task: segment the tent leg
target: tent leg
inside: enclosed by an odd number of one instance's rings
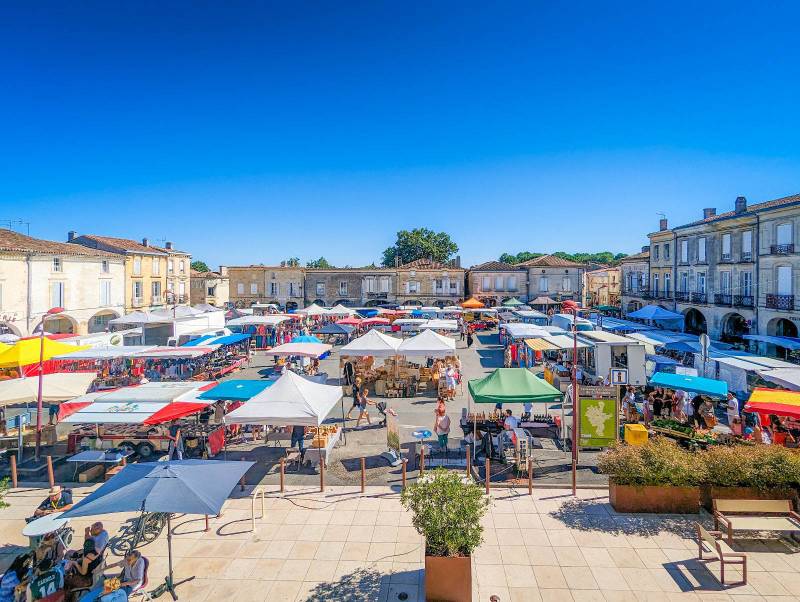
[[[344,397],[340,398],[342,417],[342,436],[343,442],[345,446],[347,445],[346,436],[346,422],[344,406]]]

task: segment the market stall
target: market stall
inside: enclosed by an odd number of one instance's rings
[[[297,315],[244,315],[227,321],[226,326],[233,331],[251,335],[256,349],[266,349],[290,340],[299,330],[295,323],[300,321],[303,316]]]

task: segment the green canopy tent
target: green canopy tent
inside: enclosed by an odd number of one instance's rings
[[[508,307],[517,307],[523,305],[523,302],[518,299],[519,298],[514,297],[503,302],[502,305]]]

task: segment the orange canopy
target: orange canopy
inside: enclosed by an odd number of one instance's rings
[[[744,408],[748,412],[757,412],[761,414],[773,414],[800,418],[800,392],[789,391],[763,388],[755,388]]]
[[[480,301],[473,297],[461,303],[462,308],[473,309],[477,309],[485,307],[484,303],[480,302]]]

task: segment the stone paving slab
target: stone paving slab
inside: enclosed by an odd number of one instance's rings
[[[800,596],[800,550],[784,539],[739,539],[735,547],[749,553],[749,585],[721,586],[718,563],[699,561],[692,527],[698,516],[618,514],[611,509],[606,490],[581,489],[575,499],[567,489],[536,489],[531,497],[526,490],[494,490],[492,508],[483,521],[486,539],[474,556],[473,576],[476,601],[485,602],[494,594],[504,601],[599,601],[726,600],[734,602],[799,600]],[[182,516],[173,521],[175,579],[196,575],[195,579],[179,587],[180,600],[192,602],[227,600],[264,602],[273,601],[372,600],[383,602],[398,600],[402,592],[410,602],[424,600],[424,547],[395,491],[385,487],[368,487],[365,496],[353,487],[330,487],[324,494],[312,488],[291,487],[283,496],[275,491],[268,492],[264,517],[257,520],[256,532],[250,532],[250,498],[236,492],[219,518],[211,518],[209,532],[204,532],[204,517]],[[42,489],[17,489],[6,497],[11,506],[0,511],[0,564],[5,568],[26,539],[20,534],[25,519],[47,493]],[[166,536],[141,549],[151,562],[150,583],[157,583],[167,572]],[[113,536],[131,514],[99,516]],[[73,521],[77,541],[91,519]],[[86,496],[94,487],[76,489],[76,500]],[[740,574],[730,569],[730,580],[737,580]]]

